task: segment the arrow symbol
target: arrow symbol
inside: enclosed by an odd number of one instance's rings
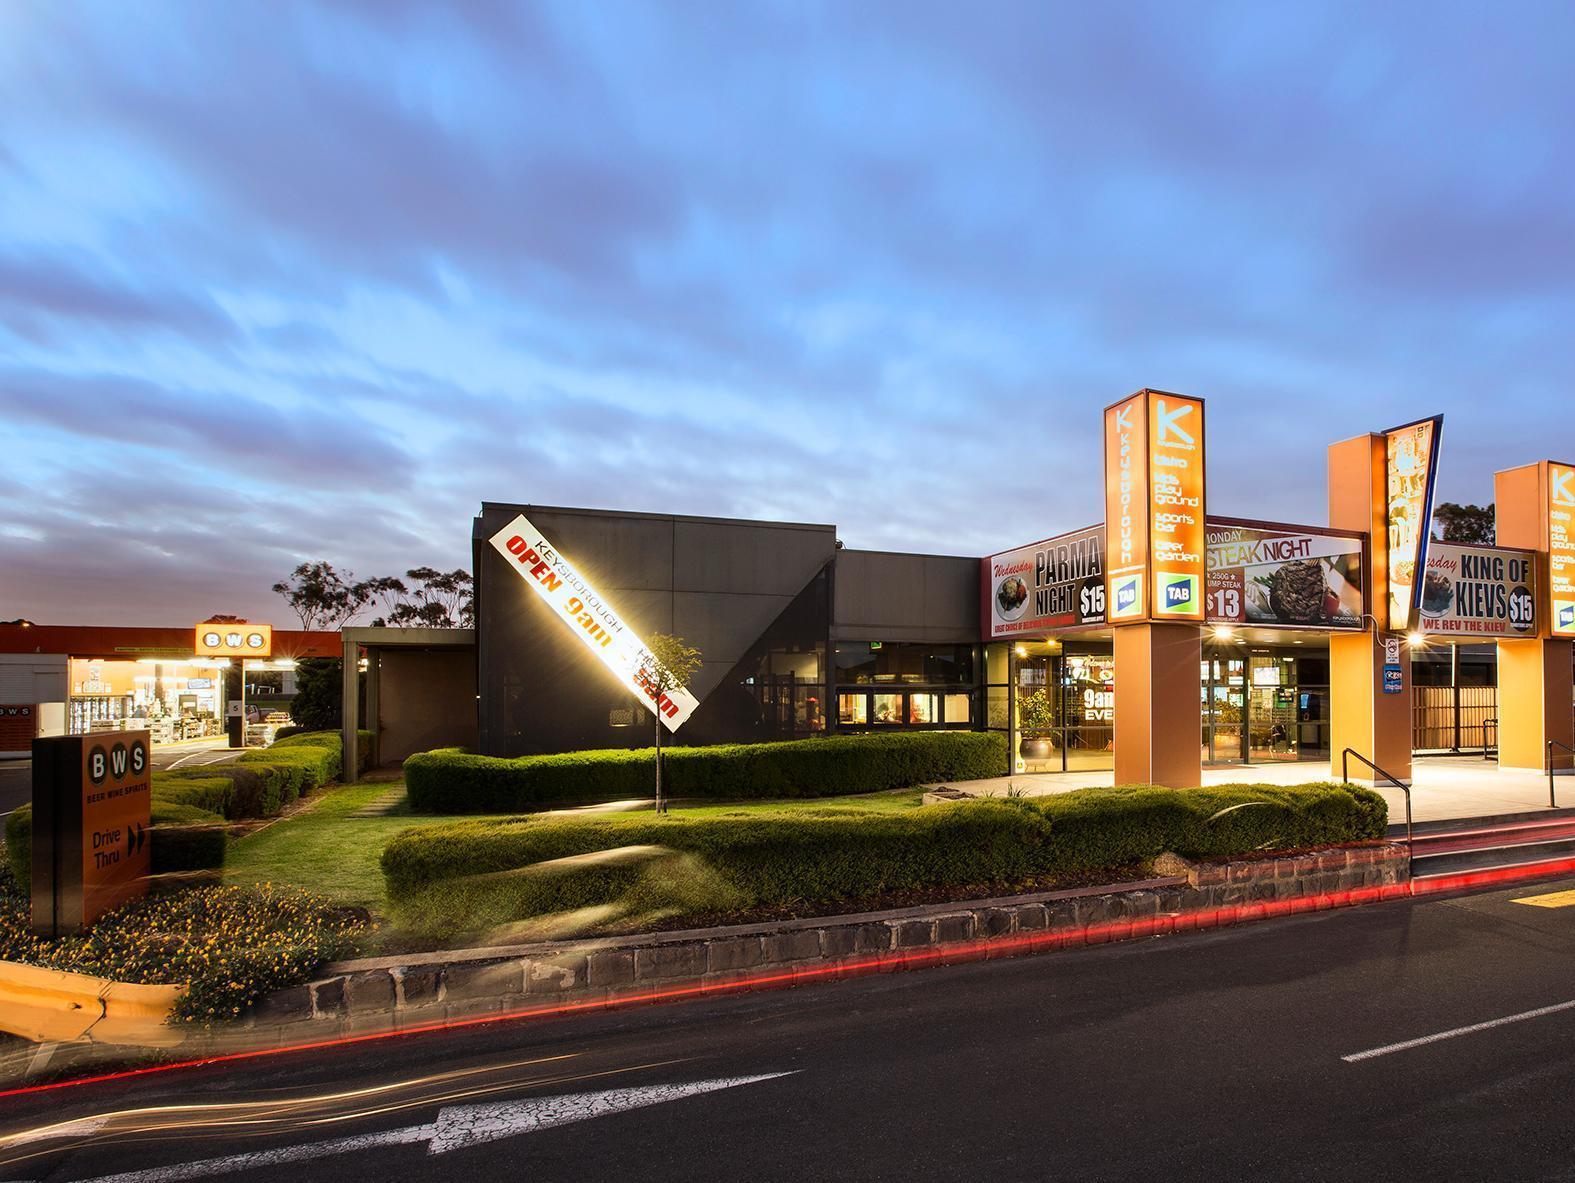
[[[427,1143],[429,1156],[440,1154],[620,1112],[787,1076],[791,1071],[675,1084],[628,1088],[544,1098],[444,1107],[432,1123],[363,1135],[214,1158],[99,1177],[79,1183],[175,1183],[209,1176],[313,1160],[387,1146]]]

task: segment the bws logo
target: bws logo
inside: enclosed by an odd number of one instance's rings
[[[96,786],[103,785],[107,779],[122,780],[129,776],[138,777],[148,768],[148,752],[145,744],[139,740],[129,745],[117,743],[107,750],[102,745],[96,745],[88,751],[87,770],[90,781]]]
[[[1113,616],[1120,617],[1141,613],[1141,576],[1133,574],[1121,577],[1113,582],[1114,601]]]
[[[1158,577],[1160,599],[1158,607],[1161,614],[1190,614],[1197,611],[1198,576],[1190,575],[1163,575]]]
[[[1162,398],[1158,398],[1157,403],[1156,417],[1159,430],[1159,438],[1157,442],[1161,444],[1172,443],[1190,447],[1196,444],[1195,437],[1180,425],[1181,420],[1192,413],[1195,408],[1192,404],[1184,404],[1174,409]]]
[[[1575,469],[1550,466],[1551,499],[1554,505],[1575,506]]]

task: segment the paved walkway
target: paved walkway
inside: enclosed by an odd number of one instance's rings
[[[1413,760],[1413,818],[1417,822],[1534,811],[1548,807],[1548,781],[1544,772],[1503,769],[1478,757],[1431,758]],[[984,780],[952,782],[948,786],[977,796],[1048,795],[1087,787],[1112,786],[1114,779],[1112,771],[1025,774]],[[1323,763],[1278,763],[1204,769],[1204,785],[1249,783],[1287,785],[1340,778]],[[1377,789],[1386,797],[1393,822],[1404,821],[1404,794],[1380,785]],[[1560,806],[1575,806],[1575,777],[1560,776],[1557,787]]]

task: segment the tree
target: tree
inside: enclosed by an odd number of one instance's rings
[[[430,567],[419,567],[405,572],[413,587],[408,587],[399,581],[391,579],[377,582],[397,585],[401,598],[388,612],[388,623],[395,626],[440,628],[474,627],[473,582],[470,573],[462,569],[444,573]]]
[[[1493,545],[1496,537],[1496,518],[1494,505],[1482,506],[1444,502],[1434,509],[1433,533],[1439,540],[1448,542],[1487,545]]]
[[[655,633],[646,640],[649,657],[642,671],[644,680],[658,706],[666,692],[684,687],[702,664],[701,651],[687,645],[681,637]],[[655,716],[655,811],[663,814],[668,810],[663,797],[662,776],[662,742],[664,725],[659,708]]]
[[[302,563],[295,568],[289,580],[274,584],[271,590],[285,597],[306,630],[338,629],[364,609],[373,596],[367,583],[356,583],[348,570],[342,576],[326,560],[313,563]]]
[[[329,658],[304,658],[297,661],[295,669],[296,694],[290,705],[290,715],[295,724],[309,731],[338,730],[343,722],[342,660]]]

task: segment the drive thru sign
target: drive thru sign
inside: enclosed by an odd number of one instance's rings
[[[699,705],[688,689],[680,687],[657,693],[649,675],[655,664],[651,651],[594,587],[568,562],[522,514],[490,538],[491,543],[550,609],[612,673],[674,733]]]

